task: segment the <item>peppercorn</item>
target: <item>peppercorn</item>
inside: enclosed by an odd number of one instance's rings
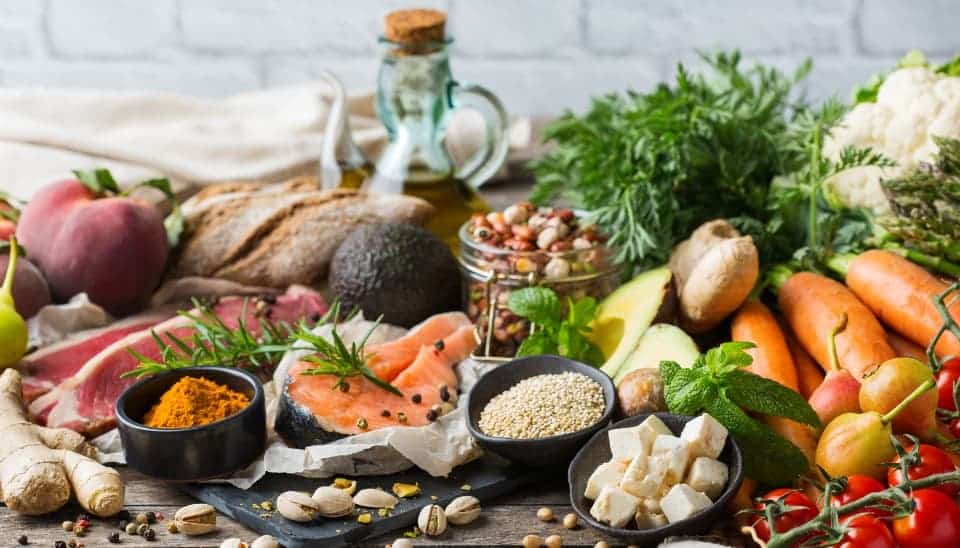
[[[153,541],[156,537],[156,533],[154,529],[150,528],[149,528],[144,532],[143,536],[145,540],[149,541]]]
[[[431,409],[426,413],[426,417],[428,421],[432,422],[437,420],[438,416],[437,410]]]
[[[147,522],[152,524],[156,522],[156,513],[152,511],[149,511],[145,513],[147,520]]]
[[[70,548],[77,548],[77,541],[74,539],[70,539],[67,543],[67,547]]]
[[[346,381],[341,381],[339,384],[339,388],[341,392],[346,393],[348,393],[350,389],[350,384]]]
[[[74,528],[75,524],[73,521],[66,521],[62,522],[62,529],[67,532],[72,532]]]
[[[444,402],[450,401],[450,394],[448,386],[446,384],[442,384],[439,390],[440,399]]]
[[[25,535],[21,535],[18,539],[18,543],[21,545],[25,545],[29,544],[28,537]]]
[[[413,395],[411,399],[413,403],[417,404],[421,403],[422,399],[422,395],[418,393]]]
[[[114,532],[107,537],[108,542],[109,542],[113,544],[118,544],[121,542],[119,533],[118,532]]]
[[[356,425],[358,429],[362,430],[366,430],[368,427],[368,423],[366,419],[362,417],[357,420]]]
[[[168,532],[172,534],[177,534],[179,531],[176,520],[169,522],[167,528]]]
[[[148,524],[146,523],[142,523],[138,525],[136,533],[141,536],[145,535],[146,531],[150,529]]]
[[[125,532],[130,535],[136,535],[137,533],[138,526],[139,525],[134,522],[130,522],[132,523],[128,523],[125,529]]]
[[[73,531],[74,535],[78,537],[80,537],[84,536],[86,532],[86,528],[79,525],[76,525]]]
[[[443,351],[445,347],[445,344],[443,339],[438,339],[434,344],[435,349],[438,351]]]
[[[148,519],[146,514],[144,513],[140,513],[136,516],[135,520],[138,525],[140,524],[144,524],[148,523]]]
[[[116,517],[120,520],[124,521],[129,522],[131,518],[131,515],[129,511],[125,509],[124,509],[119,512],[118,513]]]
[[[406,423],[407,421],[407,417],[405,413],[403,412],[398,412],[397,415],[397,421],[400,423]]]
[[[62,541],[57,541],[54,543],[54,547],[57,548],[67,548],[67,546],[66,542]]]
[[[389,418],[391,416],[391,412],[388,410],[384,409],[381,413],[381,416],[385,418]]]

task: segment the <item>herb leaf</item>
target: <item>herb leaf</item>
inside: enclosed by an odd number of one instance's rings
[[[597,308],[597,301],[589,296],[575,300],[568,298],[566,304],[566,316],[563,315],[563,305],[557,294],[550,288],[538,286],[520,289],[512,292],[508,301],[508,307],[514,313],[531,321],[535,326],[531,333],[521,344],[517,353],[518,357],[547,354],[556,354],[597,366],[603,363],[604,359],[601,351],[585,335],[591,331],[590,324],[596,314]]]
[[[704,402],[710,399],[712,395],[710,391],[714,389],[715,385],[711,384],[705,376],[691,368],[684,368],[675,362],[671,361],[665,361],[660,364],[661,375],[665,386],[676,387],[665,392],[665,399],[668,407],[672,412],[685,415],[694,415],[702,409]]]
[[[799,393],[783,385],[747,371],[732,371],[726,379],[726,393],[737,405],[746,410],[774,416],[783,417],[817,428],[821,427],[819,417]]]
[[[551,289],[544,287],[527,287],[511,293],[508,300],[508,306],[512,312],[538,324],[559,323],[561,314],[561,303],[556,293]]]
[[[121,193],[119,186],[108,169],[102,168],[96,168],[91,170],[73,170],[72,172],[80,182],[98,196],[111,195],[116,195]]]

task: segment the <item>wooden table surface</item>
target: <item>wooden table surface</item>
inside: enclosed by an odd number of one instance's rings
[[[565,514],[571,512],[565,478],[558,477],[541,484],[531,484],[517,492],[485,504],[481,517],[469,526],[450,527],[446,534],[436,539],[419,538],[414,541],[415,545],[434,546],[473,546],[518,545],[526,534],[537,534],[543,537],[560,534],[566,546],[592,546],[604,537],[586,526],[566,531],[559,522]],[[36,518],[18,516],[0,506],[0,547],[14,547],[20,535],[27,535],[30,546],[52,547],[57,540],[68,542],[73,538],[87,547],[117,546],[107,541],[107,537],[117,529],[117,519],[101,520],[95,519],[85,538],[77,538],[63,531],[61,525],[64,520],[73,520],[80,511],[79,506],[71,505],[57,514]],[[171,517],[178,508],[196,501],[170,485],[146,477],[124,466],[120,471],[126,482],[126,508],[132,513],[152,511]],[[217,518],[221,528],[216,533],[200,537],[188,537],[167,533],[166,522],[156,525],[157,539],[150,543],[140,537],[121,534],[121,546],[151,547],[164,546],[189,547],[217,547],[225,538],[236,537],[250,543],[258,534],[221,515]],[[496,184],[482,192],[493,208],[502,208],[525,195],[528,186],[521,182]],[[557,517],[551,524],[537,521],[536,510],[544,506],[551,507]],[[361,546],[386,546],[402,532],[396,534],[375,538]],[[606,539],[613,546],[619,544],[612,539]]]

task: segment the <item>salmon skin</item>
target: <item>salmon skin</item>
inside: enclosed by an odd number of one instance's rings
[[[345,392],[335,388],[338,378],[332,375],[303,375],[313,364],[302,360],[291,366],[279,400],[275,430],[287,444],[299,448],[328,443],[344,437],[393,426],[423,426],[431,423],[430,411],[433,406],[444,403],[456,405],[458,380],[453,367],[472,353],[478,343],[474,327],[466,316],[459,312],[435,315],[414,328],[405,336],[393,341],[368,347],[368,365],[380,379],[387,381],[403,393],[402,397],[392,393],[359,376],[346,379],[350,388]]]

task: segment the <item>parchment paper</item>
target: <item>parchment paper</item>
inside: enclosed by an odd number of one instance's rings
[[[314,478],[329,477],[335,475],[383,475],[395,473],[416,466],[435,476],[447,476],[454,468],[480,456],[481,451],[465,426],[466,394],[487,367],[469,358],[456,366],[461,394],[456,409],[430,425],[419,427],[398,427],[382,429],[303,449],[291,448],[278,439],[273,430],[273,421],[276,413],[277,389],[286,377],[288,367],[308,352],[293,351],[286,354],[275,372],[273,381],[266,384],[269,442],[264,456],[230,478],[213,481],[217,483],[227,483],[242,489],[248,489],[267,472],[293,474]],[[100,451],[99,460],[105,463],[125,464],[120,438],[116,430],[111,430],[92,441]],[[357,317],[337,326],[338,332],[347,344],[364,336],[376,324]],[[370,337],[369,344],[385,342],[402,336],[407,330],[381,323]],[[329,336],[332,328],[327,324],[313,330],[318,335]]]

